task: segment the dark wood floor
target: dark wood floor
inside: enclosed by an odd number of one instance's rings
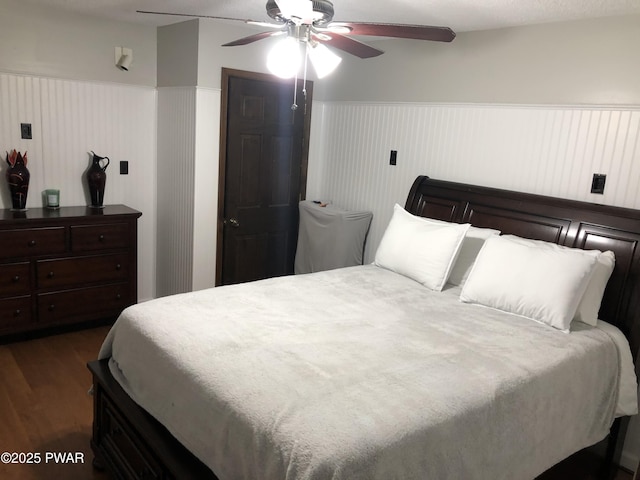
[[[86,367],[87,361],[95,359],[103,339],[108,331],[108,326],[5,345],[0,345],[0,452],[40,453],[41,459],[40,464],[10,464],[0,463],[0,479],[40,480],[49,479],[109,479],[106,474],[94,471],[91,464],[93,457],[89,446],[92,420],[92,397],[87,393],[91,385],[91,376]],[[60,454],[72,454],[73,459],[84,463],[55,464],[54,457],[46,458],[47,452]]]
[[[92,480],[108,480],[108,476],[93,469],[91,463],[93,457],[89,446],[92,420],[92,397],[87,394],[91,384],[91,377],[86,367],[87,362],[96,358],[101,344],[108,331],[108,326],[0,346],[0,452],[40,453],[42,461],[38,464],[0,464],[0,480],[35,480],[55,479]],[[594,478],[583,460],[565,462],[543,475],[539,480],[590,480]],[[72,454],[73,459],[83,457],[84,463],[55,464],[52,458],[46,461],[46,453]],[[620,471],[615,480],[632,480],[632,474]]]

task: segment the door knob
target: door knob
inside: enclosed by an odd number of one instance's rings
[[[233,218],[231,218],[229,219],[224,221],[224,224],[227,225],[227,224],[235,228],[241,227],[240,226],[240,224],[237,219]]]

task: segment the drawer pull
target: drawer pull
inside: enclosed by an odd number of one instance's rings
[[[122,297],[120,293],[118,293],[117,292],[116,299],[120,300],[121,298]]]
[[[16,309],[14,312],[14,317],[17,317],[21,315],[21,311],[20,309]]]
[[[14,283],[18,283],[20,281],[20,277],[21,276],[17,275],[13,277],[12,282]]]
[[[100,235],[99,235],[98,239],[100,242],[104,242],[105,238],[106,237],[102,234]]]
[[[31,240],[28,242],[28,246],[31,247],[32,247],[36,246],[36,242],[35,240]]]
[[[48,308],[49,313],[50,312],[53,312],[55,309],[55,304],[50,304]]]
[[[121,264],[117,263],[115,268],[117,269],[115,270],[119,270],[117,271],[121,270],[122,266],[121,268]]]
[[[54,273],[55,272],[51,271],[47,274],[47,278],[52,278],[54,277]]]

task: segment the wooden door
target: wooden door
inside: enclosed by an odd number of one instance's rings
[[[231,284],[284,275],[292,274],[298,233],[298,203],[305,195],[312,85],[308,81],[306,100],[302,92],[302,81],[298,86],[298,109],[292,109],[294,94],[293,81],[283,81],[267,75],[223,69],[222,85],[221,154],[217,266],[216,284]]]

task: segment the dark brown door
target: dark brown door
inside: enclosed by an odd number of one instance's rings
[[[294,94],[294,81],[283,81],[267,75],[223,69],[222,137],[220,200],[218,232],[218,267],[217,284],[231,284],[293,273],[298,227],[298,202],[304,198],[308,149],[309,123],[311,111],[311,85],[308,81],[306,100],[299,81],[297,97],[298,109],[292,109]]]

